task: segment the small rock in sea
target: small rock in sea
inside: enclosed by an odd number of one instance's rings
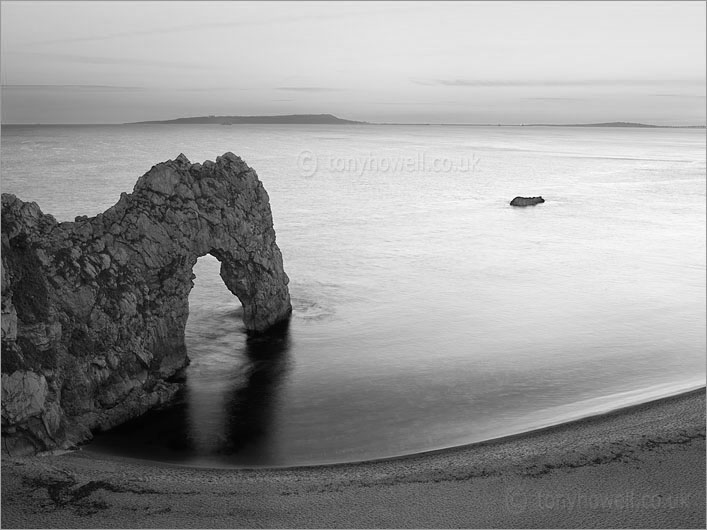
[[[518,196],[513,199],[510,203],[511,206],[527,206],[539,204],[545,202],[542,196],[534,197],[522,197]]]

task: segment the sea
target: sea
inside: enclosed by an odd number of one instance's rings
[[[300,466],[387,458],[446,448],[518,434],[691,390],[705,385],[706,323],[705,215],[706,162],[705,129],[395,125],[152,125],[1,127],[2,191],[36,203],[61,221],[99,213],[114,204],[152,165],[184,154],[195,163],[232,151],[255,169],[269,194],[277,239],[290,280],[293,313],[288,330],[273,338],[247,339],[240,302],[222,284],[216,259],[206,255],[197,262],[186,335],[190,360],[185,387],[173,404],[94,437],[84,451],[184,465],[227,467]],[[510,207],[513,197],[542,195],[546,202],[530,208]]]

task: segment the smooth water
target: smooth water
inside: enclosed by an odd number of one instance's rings
[[[155,163],[183,154],[196,163],[232,150],[255,168],[269,193],[278,241],[289,277],[294,313],[287,333],[267,340],[246,341],[239,303],[220,282],[217,261],[208,255],[198,261],[187,332],[190,359],[186,388],[175,405],[98,436],[88,449],[197,465],[296,465],[380,458],[478,441],[515,433],[705,385],[705,130],[674,129],[409,126],[147,126],[9,127],[2,128],[2,190],[35,202],[62,221],[97,213],[111,206]],[[515,195],[543,195],[547,202],[536,207],[512,208],[508,203]]]

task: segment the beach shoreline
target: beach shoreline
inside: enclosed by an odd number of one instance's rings
[[[86,450],[42,457],[2,458],[2,528],[29,527],[341,527],[667,527],[697,528],[705,526],[705,388],[701,389],[530,432],[463,446],[373,461],[290,468],[198,468],[90,454]]]

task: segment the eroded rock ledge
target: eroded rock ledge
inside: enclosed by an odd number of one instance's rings
[[[51,215],[43,214],[36,203],[26,203],[12,195],[2,194],[2,452],[23,454],[68,447],[91,437],[91,430],[109,428],[171,399],[180,385],[169,380],[188,364],[184,333],[188,315],[188,296],[193,284],[192,268],[199,257],[210,253],[221,262],[221,276],[228,289],[242,301],[245,327],[259,333],[290,317],[291,305],[281,254],[276,244],[269,198],[254,170],[230,152],[213,161],[192,165],[185,156],[155,166],[138,180],[131,195],[123,193],[116,205],[93,218],[79,217],[73,222],[58,223]]]

